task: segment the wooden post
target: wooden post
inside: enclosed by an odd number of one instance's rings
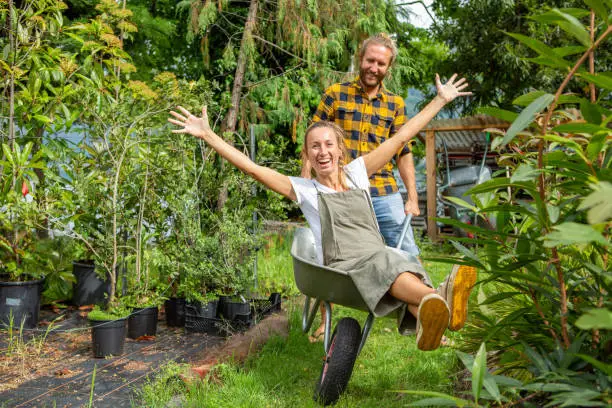
[[[427,231],[430,239],[435,242],[438,237],[437,225],[434,219],[436,216],[436,197],[437,193],[436,180],[436,166],[435,143],[435,131],[429,128],[426,132],[426,168],[427,202]]]

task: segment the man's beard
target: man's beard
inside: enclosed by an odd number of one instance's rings
[[[368,87],[376,87],[382,84],[383,81],[386,76],[386,73],[381,75],[380,74],[378,75],[372,74],[375,79],[372,78],[372,76],[368,75],[367,70],[360,69],[360,73],[359,73],[362,84]]]

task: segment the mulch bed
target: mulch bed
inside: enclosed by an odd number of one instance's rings
[[[203,351],[209,349],[220,350],[226,338],[200,333],[184,333],[183,329],[166,327],[164,315],[160,315],[157,336],[138,341],[126,339],[123,355],[105,359],[97,359],[92,356],[91,336],[86,320],[78,310],[65,310],[63,321],[54,325],[55,330],[49,332],[43,343],[37,343],[36,339],[41,337],[46,329],[44,323],[60,316],[51,310],[42,310],[38,330],[26,332],[19,342],[14,334],[12,344],[7,330],[0,331],[0,405],[15,407],[80,407],[89,405],[94,367],[96,372],[93,401],[94,406],[131,407],[137,398],[134,390],[139,388],[148,376],[153,376],[162,366],[171,361],[190,362],[201,360]]]

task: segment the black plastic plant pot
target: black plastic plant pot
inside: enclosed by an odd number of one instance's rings
[[[186,312],[199,317],[214,318],[218,317],[217,316],[219,300],[213,300],[204,303],[197,301],[187,303],[186,308]]]
[[[128,319],[128,337],[132,339],[136,339],[143,336],[154,336],[156,335],[158,319],[158,307],[147,307],[145,308],[133,308],[131,314]]]
[[[229,300],[227,298],[220,301],[220,307],[219,314],[224,318],[228,320],[234,320],[237,315],[246,315],[250,314],[250,302],[235,301]]]
[[[73,261],[73,273],[76,279],[76,282],[73,289],[73,304],[77,306],[96,304],[105,304],[110,292],[110,282],[100,279],[95,270],[95,266],[93,261]]]
[[[281,294],[277,292],[272,292],[269,298],[269,299],[272,306],[272,311],[279,312],[281,311]]]
[[[20,282],[5,281],[0,276],[0,325],[10,326],[12,320],[13,327],[20,328],[23,322],[23,328],[33,328],[37,326],[40,306],[40,301],[43,279]]]
[[[96,321],[90,320],[90,324],[92,327],[92,342],[93,354],[95,358],[103,358],[111,356],[118,356],[122,354],[125,342],[127,323],[127,319]]]
[[[185,306],[186,302],[184,298],[171,298],[165,301],[165,305],[166,321],[167,325],[171,327],[185,327]]]

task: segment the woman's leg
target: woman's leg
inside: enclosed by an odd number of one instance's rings
[[[408,311],[417,318],[417,335],[416,340],[418,349],[426,351],[438,348],[442,339],[444,332],[448,326],[450,318],[450,312],[445,300],[434,289],[427,286],[416,276],[411,273],[406,272],[399,275],[394,282],[388,292],[394,297],[406,303]]]
[[[425,295],[432,293],[436,293],[436,290],[427,286],[415,275],[409,272],[404,272],[399,275],[390,287],[389,292],[393,297],[400,300],[409,305],[409,310],[411,305],[417,307]],[[414,310],[410,310],[412,314]]]
[[[323,340],[324,333],[325,331],[325,327],[326,309],[324,304],[323,303],[320,305],[321,321],[320,326],[317,328],[311,336],[309,336],[309,341],[312,342],[318,342]],[[332,306],[332,304],[331,303],[330,306],[330,310]]]

